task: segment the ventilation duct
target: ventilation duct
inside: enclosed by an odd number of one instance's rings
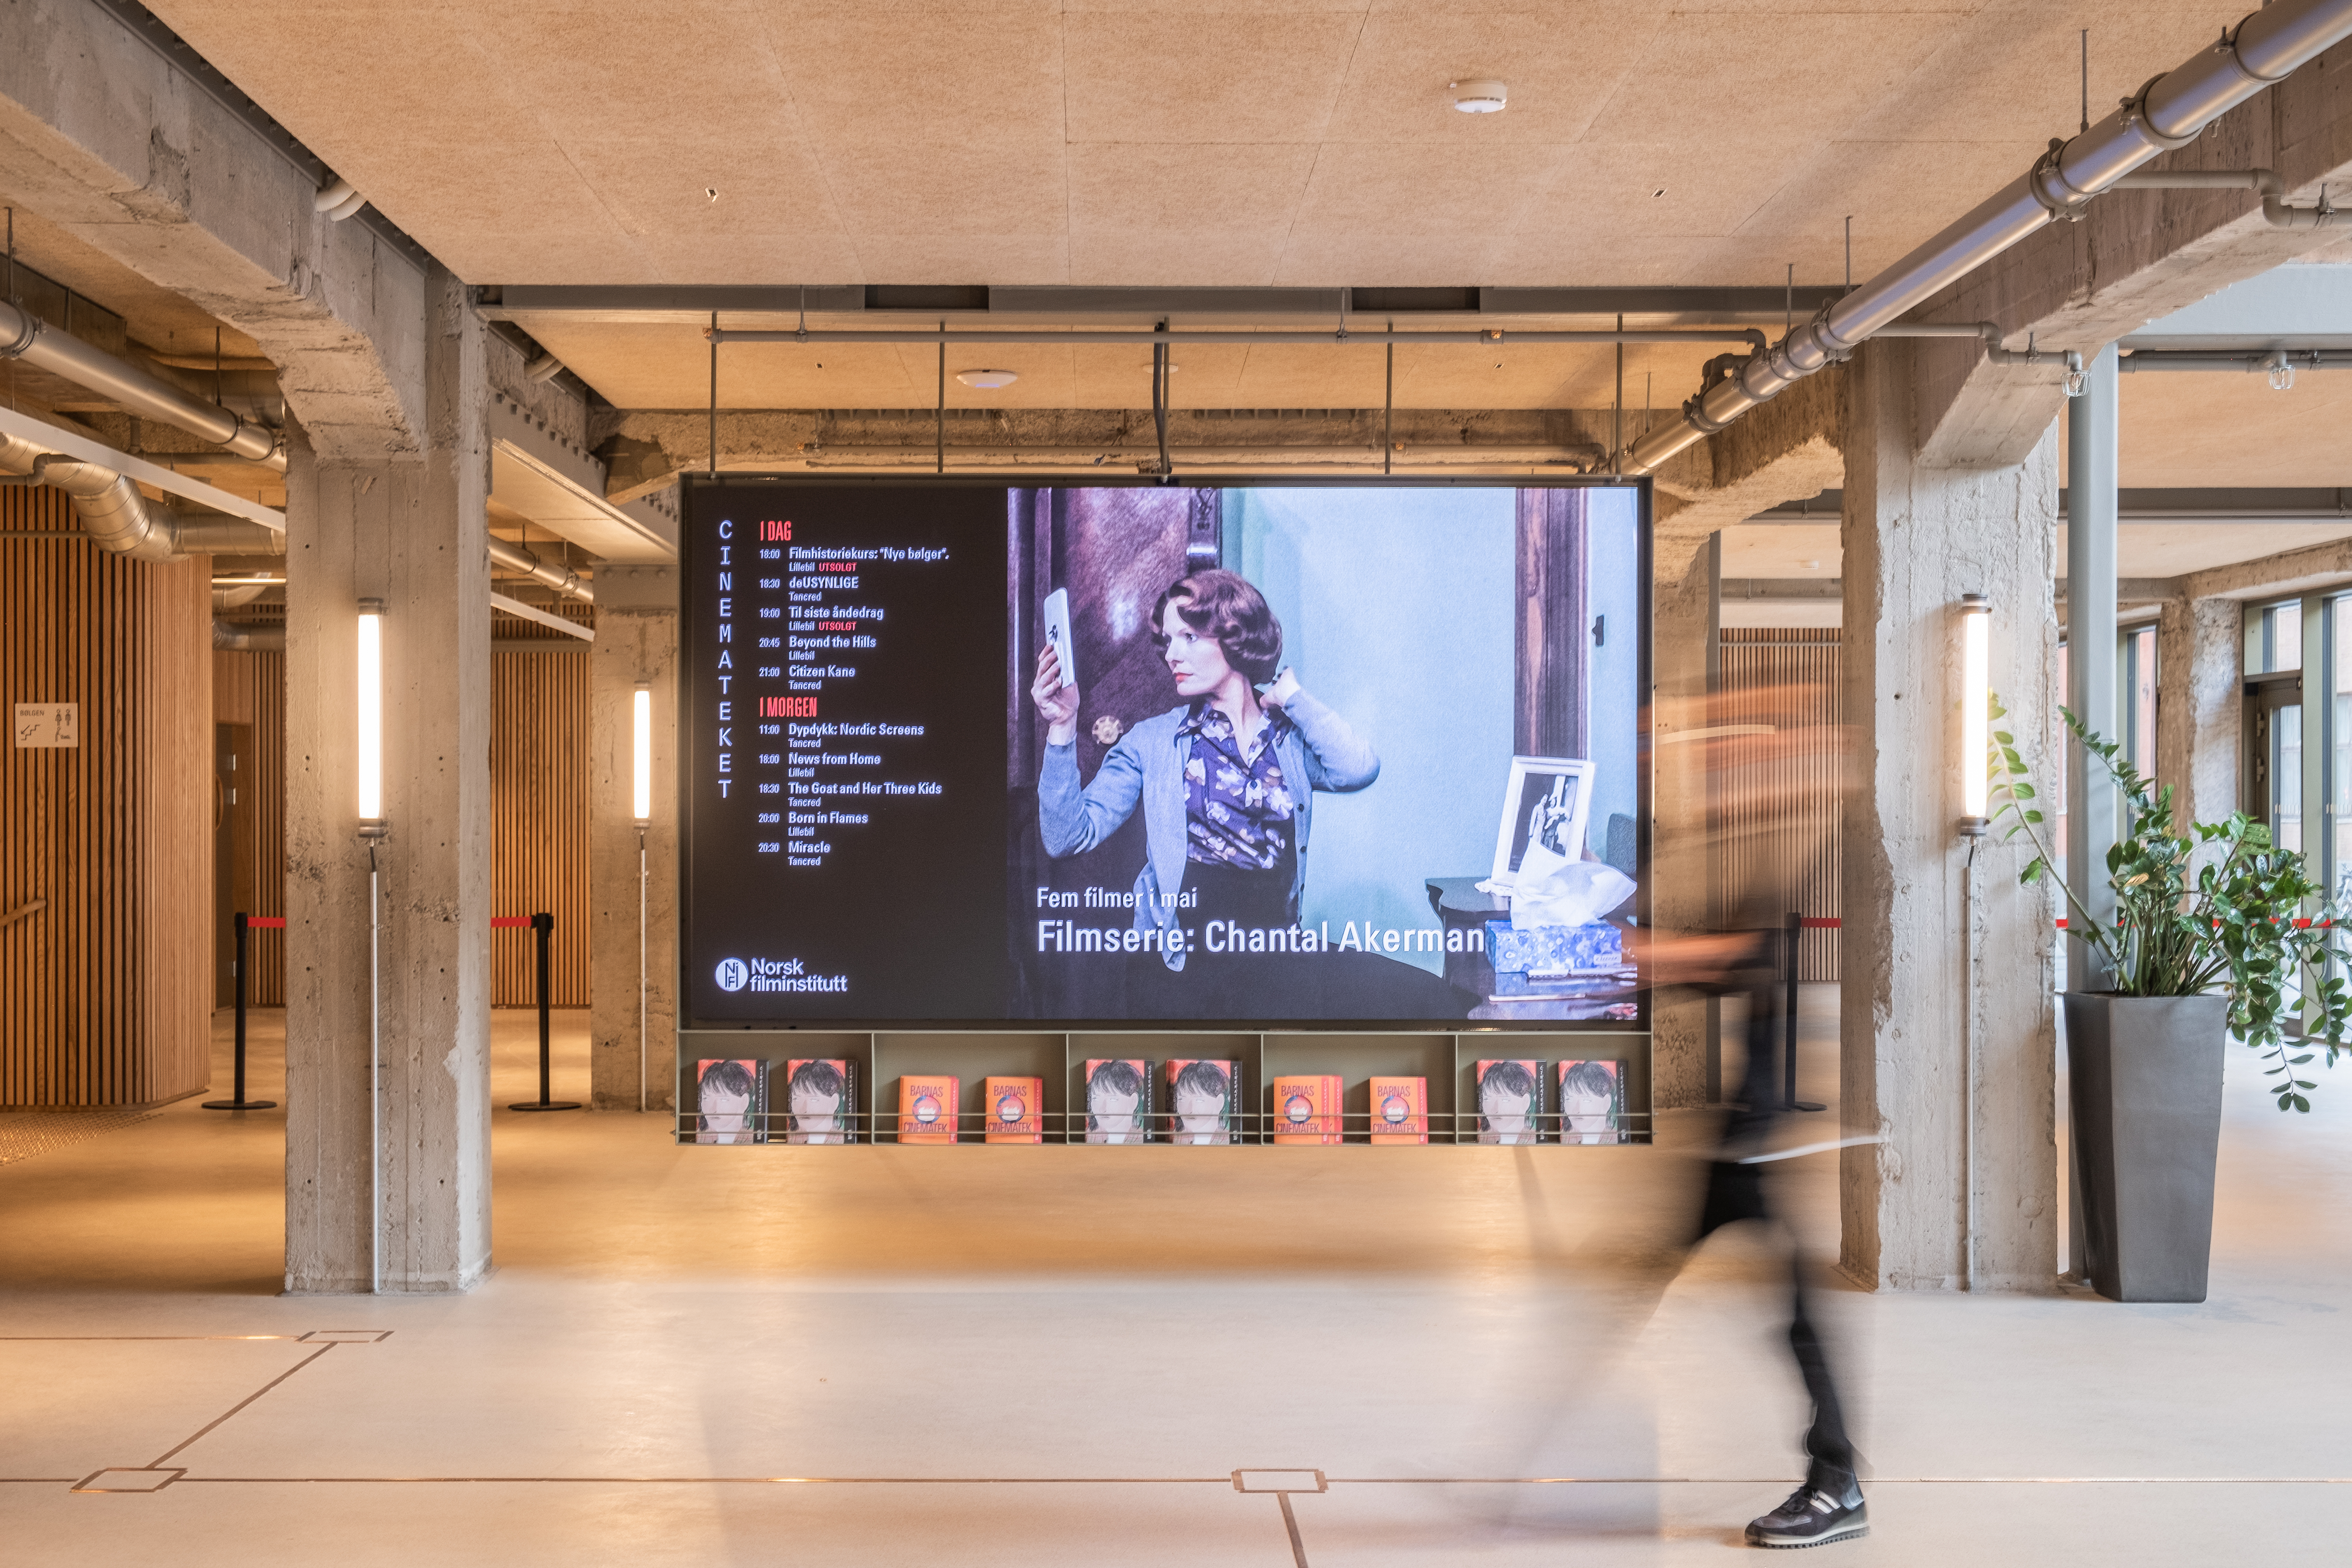
[[[339,177],[314,194],[314,210],[327,216],[331,221],[341,222],[357,215],[366,204],[366,198],[355,189],[350,181]]]
[[[2116,110],[2072,141],[2056,141],[2029,172],[1887,269],[1827,306],[1816,318],[1705,386],[1676,420],[1640,438],[1624,452],[1624,472],[1646,473],[1825,366],[1846,360],[1861,343],[1936,294],[2057,218],[2079,219],[2089,202],[2143,164],[2192,142],[2216,118],[2278,81],[2352,33],[2352,0],[2279,0],[2248,15],[2219,41],[2172,71],[2154,78]]]
[[[593,589],[577,573],[567,566],[546,561],[521,545],[492,536],[488,541],[490,560],[496,563],[583,602],[593,602]]]
[[[179,389],[124,361],[49,326],[13,304],[0,300],[0,360],[17,358],[102,395],[138,415],[173,425],[237,455],[283,472],[287,462],[279,433]]]
[[[284,535],[266,527],[232,519],[185,519],[146,499],[131,479],[100,464],[44,451],[37,443],[0,432],[0,470],[25,472],[67,494],[91,539],[101,550],[150,561],[163,561],[198,553],[284,553]]]

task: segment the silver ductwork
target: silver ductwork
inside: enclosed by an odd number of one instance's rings
[[[2217,44],[2149,82],[2118,110],[2071,141],[2056,141],[2030,171],[1880,274],[1836,300],[1771,348],[1713,380],[1685,406],[1681,418],[1638,439],[1624,451],[1623,472],[1646,473],[1825,366],[1844,361],[1864,342],[1938,292],[2059,217],[2079,218],[2090,201],[2141,165],[2191,142],[2217,118],[2352,34],[2352,0],[2279,0],[2248,15]]]
[[[110,468],[71,458],[45,454],[35,460],[35,473],[45,482],[67,494],[94,542],[102,550],[143,560],[165,561],[178,554],[171,514],[160,507],[151,506],[131,480]]]
[[[95,544],[108,552],[156,562],[198,553],[284,554],[283,534],[260,525],[226,518],[184,518],[147,499],[129,478],[100,464],[45,451],[37,443],[0,432],[0,469],[26,473],[67,494]]]
[[[14,304],[0,300],[0,360],[17,358],[99,394],[137,414],[170,424],[234,453],[283,471],[287,463],[281,437],[278,432],[191,395],[117,357],[50,327]]]
[[[529,577],[559,592],[584,602],[593,602],[593,589],[576,572],[566,566],[546,561],[522,546],[493,536],[488,541],[490,560],[495,563]]]

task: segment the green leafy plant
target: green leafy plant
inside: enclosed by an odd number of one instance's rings
[[[2113,924],[2099,923],[2063,881],[2071,930],[2096,949],[2113,977],[2115,994],[2137,997],[2189,996],[2218,991],[2229,996],[2229,1030],[2273,1062],[2266,1069],[2280,1110],[2307,1112],[2314,1082],[2295,1076],[2324,1049],[2330,1068],[2352,1034],[2352,994],[2343,978],[2347,959],[2343,915],[2308,875],[2302,854],[2275,847],[2268,827],[2238,812],[2217,823],[2174,824],[2171,786],[2158,788],[2109,742],[2062,708],[2064,722],[2120,788],[2128,810],[2128,831],[2106,853],[2108,881],[2116,900]],[[2023,883],[2040,882],[2053,865],[2036,792],[2011,734],[1998,726],[2007,710],[1993,699],[1987,808],[2004,842],[2023,833],[2036,854],[2020,875]]]

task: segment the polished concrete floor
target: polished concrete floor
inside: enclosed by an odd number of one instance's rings
[[[497,1113],[497,1273],[475,1294],[446,1300],[279,1298],[282,1113],[218,1114],[188,1101],[0,1167],[0,1560],[32,1564],[1130,1564],[1679,1563],[1717,1561],[1795,1481],[1802,1407],[1781,1343],[1767,1247],[1727,1234],[1663,1289],[1654,1246],[1686,1199],[1696,1118],[1666,1117],[1661,1149],[677,1149],[660,1116]],[[2076,1293],[2029,1299],[1832,1292],[1827,1301],[1871,1473],[1872,1538],[1822,1550],[1853,1565],[2342,1563],[2352,1545],[2352,1071],[2326,1079],[2313,1116],[2280,1117],[2246,1057],[2233,1058],[2212,1298],[2200,1307],[2120,1307]],[[1815,1245],[1834,1239],[1828,1159],[1780,1167]],[[533,1092],[528,1016],[499,1016],[498,1102]],[[556,1088],[584,1089],[584,1019],[563,1019]],[[1303,1470],[1289,1500],[1235,1489],[1249,1469]],[[252,1093],[277,1098],[275,1034],[264,1021]],[[1826,1017],[1814,1020],[1808,1087],[1832,1082]]]

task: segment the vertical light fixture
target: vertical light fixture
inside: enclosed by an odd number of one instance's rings
[[[355,713],[357,723],[356,762],[358,814],[363,837],[381,837],[383,825],[383,679],[382,626],[384,607],[383,600],[370,598],[358,601]]]
[[[633,692],[632,795],[633,814],[639,838],[640,862],[640,1080],[639,1109],[642,1114],[647,1108],[648,1005],[647,999],[647,903],[648,887],[646,839],[652,807],[652,693],[649,686],[640,682]]]
[[[652,789],[652,693],[648,685],[640,684],[635,689],[633,700],[633,818],[641,831],[648,825],[651,814]]]
[[[1988,806],[1989,770],[1988,756],[1990,692],[1990,603],[1982,595],[1964,595],[1958,606],[1961,646],[1961,726],[1962,779],[1959,834],[1970,837],[1982,836],[1989,829]]]
[[[371,1194],[371,1291],[382,1291],[381,960],[380,878],[376,847],[386,834],[383,805],[383,679],[382,626],[385,605],[380,598],[362,598],[357,605],[355,715],[357,723],[355,763],[359,835],[368,847],[370,923],[370,1066],[369,1081]]]

